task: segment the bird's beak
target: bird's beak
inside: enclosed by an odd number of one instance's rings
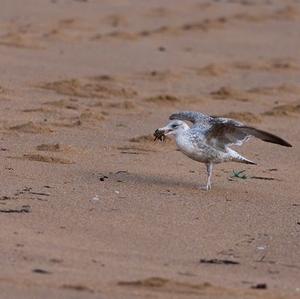
[[[154,134],[153,134],[155,138],[154,140],[158,140],[157,139],[161,141],[165,141],[166,136],[171,130],[167,127],[162,127],[164,128],[159,128],[155,130]]]
[[[165,127],[159,128],[154,132],[158,132],[160,134],[168,135],[168,132],[169,134],[172,130],[167,126]]]

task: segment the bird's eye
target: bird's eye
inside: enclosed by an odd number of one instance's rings
[[[170,127],[175,128],[179,127],[178,126],[177,124],[174,124]]]

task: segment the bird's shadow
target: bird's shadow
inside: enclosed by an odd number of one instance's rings
[[[120,179],[124,181],[126,184],[126,182],[130,182],[134,184],[135,185],[143,185],[158,186],[170,188],[175,188],[194,189],[198,189],[201,183],[199,177],[199,183],[197,184],[196,180],[194,181],[180,180],[180,178],[176,178],[164,177],[160,175],[143,174],[139,173],[129,172],[131,173],[118,174],[117,172],[115,175],[116,179]]]

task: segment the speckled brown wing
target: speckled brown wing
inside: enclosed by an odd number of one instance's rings
[[[275,135],[262,130],[257,129],[252,127],[246,126],[241,123],[228,119],[227,122],[224,118],[219,120],[215,119],[211,123],[211,127],[207,132],[206,137],[207,143],[218,148],[223,149],[229,145],[240,145],[244,143],[250,136],[253,136],[267,142],[278,144],[283,146],[292,147],[289,143],[283,139]]]

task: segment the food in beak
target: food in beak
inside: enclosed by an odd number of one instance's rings
[[[166,137],[165,132],[161,130],[157,129],[158,130],[155,130],[154,134],[153,134],[155,138],[154,139],[155,142],[157,139],[161,141],[165,141]]]

